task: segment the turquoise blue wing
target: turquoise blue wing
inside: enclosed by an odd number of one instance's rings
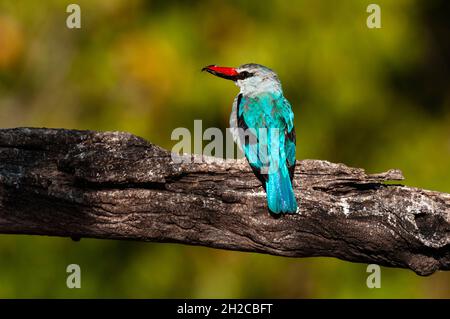
[[[295,166],[295,147],[296,139],[293,121],[293,114],[289,102],[281,95],[266,93],[253,97],[247,97],[239,96],[237,113],[238,125],[245,133],[241,141],[245,155],[256,176],[260,179],[266,191],[269,210],[273,213],[295,213],[297,209],[297,204],[292,184],[292,180]]]
[[[276,162],[281,168],[281,161],[285,161],[290,177],[292,178],[295,165],[296,149],[296,138],[293,119],[294,117],[290,104],[282,95],[275,95],[270,93],[266,93],[251,98],[240,96],[238,99],[238,108],[237,112],[238,122],[238,126],[247,133],[244,138],[241,139],[245,155],[255,172],[255,173],[264,175],[264,168],[268,169],[272,162]],[[278,134],[270,134],[271,129],[276,129]],[[264,176],[257,176],[261,180],[265,180]]]

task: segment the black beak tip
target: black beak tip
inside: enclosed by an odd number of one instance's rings
[[[214,66],[216,65],[209,65],[204,67],[200,70],[203,72],[204,71],[210,72],[211,70],[209,68]]]

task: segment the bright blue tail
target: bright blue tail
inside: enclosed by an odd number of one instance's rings
[[[290,178],[289,173],[282,174],[281,170],[277,170],[279,171],[269,174],[268,179],[266,183],[266,189],[268,206],[271,212],[276,213],[296,213],[297,208],[297,204]]]

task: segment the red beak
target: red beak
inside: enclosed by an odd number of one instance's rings
[[[239,75],[239,74],[235,68],[231,67],[221,67],[213,65],[210,65],[203,68],[202,71],[206,71],[216,76],[227,79],[232,80],[236,80]]]

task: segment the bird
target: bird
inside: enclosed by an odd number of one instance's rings
[[[261,183],[266,193],[267,203],[270,214],[277,215],[288,213],[296,213],[298,206],[293,187],[293,179],[296,162],[296,137],[294,125],[294,115],[290,103],[284,96],[281,83],[276,73],[268,67],[254,63],[250,63],[235,67],[224,67],[213,65],[205,66],[202,70],[221,78],[233,81],[241,90],[234,100],[230,116],[230,131],[235,142],[244,154],[254,173]]]

